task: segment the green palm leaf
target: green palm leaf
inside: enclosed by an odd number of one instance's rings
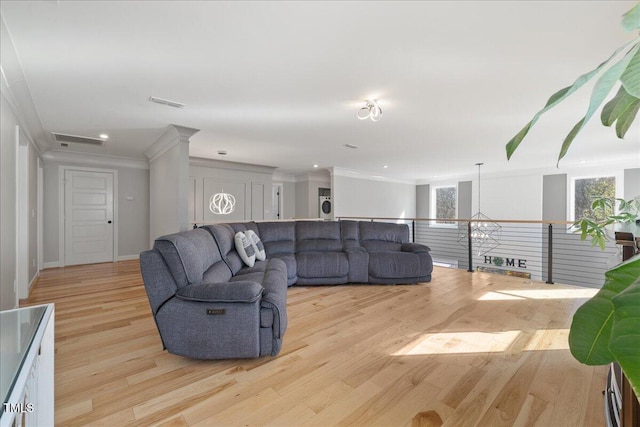
[[[574,127],[569,133],[563,142],[560,153],[558,158],[558,162],[565,156],[571,144],[576,136],[603,102],[610,91],[620,79],[629,64],[640,48],[640,43],[636,43],[630,51],[618,62],[605,71],[596,83],[593,89],[588,109],[585,115]]]
[[[529,123],[515,136],[506,145],[507,158],[510,159],[512,155],[518,147],[530,129],[537,121],[542,114],[550,109],[576,91],[590,80],[612,61],[623,49],[627,48],[630,43],[628,43],[618,49],[605,61],[593,70],[580,76],[573,84],[558,91],[549,98],[543,109],[537,112]]]

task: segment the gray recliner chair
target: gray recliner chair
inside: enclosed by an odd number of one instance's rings
[[[216,234],[221,241],[217,245],[211,229],[201,228],[161,237],[156,240],[152,250],[141,253],[140,258],[142,275],[154,318],[164,346],[170,353],[200,359],[253,358],[268,355],[274,356],[280,351],[287,324],[286,304],[287,272],[284,262],[278,258],[265,261],[250,274],[240,274],[241,266],[236,263],[233,271],[223,257],[218,245],[224,248],[230,247],[229,237],[234,233],[221,227]]]

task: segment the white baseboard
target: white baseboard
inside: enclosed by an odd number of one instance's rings
[[[139,259],[139,254],[135,254],[133,255],[128,255],[118,256],[118,261],[136,260]]]
[[[28,287],[29,289],[30,291],[32,287],[32,286],[37,280],[39,277],[39,271],[37,271],[33,278],[31,280]]]
[[[58,268],[59,266],[59,262],[57,261],[53,262],[47,262],[43,263],[43,269],[54,268]]]

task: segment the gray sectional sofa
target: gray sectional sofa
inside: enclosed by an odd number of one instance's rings
[[[286,299],[287,286],[295,285],[331,285],[351,283],[390,284],[407,284],[431,281],[432,263],[428,247],[410,242],[408,226],[386,223],[347,221],[332,222],[320,221],[286,221],[282,222],[253,222],[210,225],[158,238],[152,250],[141,253],[140,261],[143,280],[155,321],[165,348],[171,353],[199,359],[251,358],[279,354],[287,324]],[[252,230],[260,237],[268,258],[250,267],[245,265],[235,248],[234,237],[237,232]]]

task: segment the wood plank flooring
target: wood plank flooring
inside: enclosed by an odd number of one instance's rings
[[[572,313],[593,291],[561,285],[551,285],[510,277],[436,267],[432,282],[407,286],[349,286],[291,287],[288,292],[289,325],[280,356],[252,360],[198,361],[168,354],[163,350],[147,301],[137,261],[44,270],[29,299],[21,302],[23,306],[52,302],[56,303],[55,418],[59,426],[396,426],[604,426],[602,396],[607,368],[583,366],[574,360],[568,351],[567,336]]]

